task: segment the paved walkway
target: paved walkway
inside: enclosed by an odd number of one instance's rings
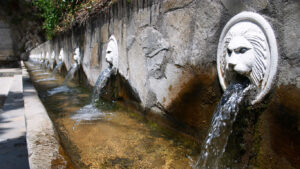
[[[0,168],[7,169],[25,169],[29,168],[28,158],[28,154],[26,140],[26,131],[24,113],[23,88],[22,75],[20,75],[21,69],[17,70],[18,69],[6,69],[1,71],[0,82],[1,86],[0,93],[0,152]]]

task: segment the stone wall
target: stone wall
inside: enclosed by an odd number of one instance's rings
[[[12,56],[14,56],[13,47],[13,41],[11,37],[11,31],[9,25],[4,22],[5,21],[0,20],[0,61],[8,61],[16,59]]]
[[[274,126],[283,130],[287,128],[296,132],[299,139],[300,123],[300,111],[297,101],[300,96],[300,11],[300,2],[277,0],[271,1],[265,0],[259,1],[223,0],[207,1],[185,0],[134,0],[130,1],[120,1],[112,6],[108,11],[88,20],[84,25],[75,27],[71,30],[58,36],[52,40],[31,51],[31,55],[38,54],[42,52],[55,52],[56,62],[60,51],[63,47],[65,58],[65,69],[70,69],[72,62],[72,54],[76,47],[80,47],[82,58],[82,68],[90,85],[94,85],[99,75],[108,65],[105,61],[105,52],[110,35],[114,35],[118,41],[119,51],[119,72],[127,81],[141,101],[141,106],[152,111],[170,118],[179,123],[188,126],[189,131],[207,131],[211,116],[221,95],[222,91],[218,81],[216,66],[217,45],[222,30],[228,20],[236,14],[242,11],[252,11],[260,14],[269,21],[274,30],[277,39],[279,56],[279,68],[275,87],[264,103],[268,106],[259,113],[265,112],[258,120],[253,123],[254,127],[262,136],[259,140],[260,145],[266,145],[256,151],[262,154],[262,158],[257,158],[259,164],[272,168],[276,166],[273,161],[263,162],[269,156],[278,158],[283,157],[293,166],[297,163],[281,150],[276,151],[272,146],[276,135]],[[281,114],[297,118],[290,123],[289,118],[282,124],[275,121],[282,118]],[[283,133],[281,137],[288,137]],[[276,107],[277,112],[272,110]],[[273,155],[277,151],[278,155]]]

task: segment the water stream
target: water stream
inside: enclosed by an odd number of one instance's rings
[[[78,70],[79,66],[77,63],[73,64],[72,66],[68,72],[65,78],[65,80],[63,84],[64,85],[66,85],[67,82],[73,79],[75,72]]]
[[[103,89],[107,83],[109,78],[112,74],[113,73],[113,69],[111,68],[106,68],[101,74],[98,78],[96,82],[95,87],[94,87],[91,99],[91,104],[93,105],[98,101],[102,91],[103,91]]]
[[[217,169],[224,168],[220,161],[225,151],[229,135],[231,134],[232,130],[232,126],[236,118],[239,111],[239,108],[242,104],[246,94],[250,87],[248,81],[243,83],[235,83],[230,85],[224,93],[216,109],[212,118],[211,125],[209,131],[202,148],[200,156],[197,161],[195,168],[208,169]]]
[[[79,65],[75,63],[76,64],[73,64],[71,68],[68,72],[62,85],[52,89],[47,92],[49,96],[55,95],[55,94],[63,92],[70,92],[73,90],[71,89],[67,86],[67,82],[68,82],[73,79],[75,72],[78,70],[79,66]],[[55,67],[61,66],[60,63]],[[52,76],[54,75],[56,74],[52,74]]]
[[[113,69],[109,68],[107,68],[101,73],[97,80],[91,96],[90,104],[86,105],[78,110],[71,118],[76,121],[74,128],[75,128],[77,124],[81,122],[83,120],[98,120],[108,114],[106,114],[98,109],[96,108],[96,104],[103,91],[103,89],[106,85],[113,72]]]
[[[47,65],[47,60],[44,60],[41,65],[42,68],[45,69],[46,69]]]
[[[58,63],[53,70],[52,75],[53,76],[55,76],[58,70],[62,67],[63,63],[64,62],[60,61]]]
[[[47,71],[50,71],[51,65],[51,63],[49,62],[46,68]]]
[[[102,117],[106,115],[105,113],[96,108],[96,102],[98,101],[102,91],[106,84],[113,71],[114,70],[110,68],[106,68],[100,75],[97,80],[91,97],[90,104],[88,104],[78,110],[71,118],[76,121],[74,128],[82,121],[85,120],[97,120]],[[67,86],[67,82],[71,80],[74,76],[74,74],[77,70],[79,66],[78,64],[74,64],[67,74],[64,81],[62,85],[58,87],[52,89],[47,92],[49,96],[64,92],[64,93],[68,93],[72,92],[72,89],[71,89]]]

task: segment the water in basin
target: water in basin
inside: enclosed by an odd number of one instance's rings
[[[130,106],[124,106],[124,103],[118,102],[105,102],[100,99],[95,104],[91,104],[91,91],[76,85],[68,87],[77,90],[77,92],[64,92],[53,95],[48,95],[47,91],[61,85],[64,80],[57,80],[55,81],[43,81],[35,84],[41,98],[50,116],[56,127],[65,150],[76,167],[81,168],[176,168],[180,169],[192,167],[199,154],[200,146],[194,141],[184,137],[178,132],[161,127],[150,118],[147,118]],[[40,80],[48,77],[36,76],[34,72],[32,74],[33,81]]]

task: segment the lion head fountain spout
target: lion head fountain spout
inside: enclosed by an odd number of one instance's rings
[[[42,68],[46,69],[48,65],[49,59],[49,53],[47,52],[46,54],[42,54],[42,59],[41,64],[42,62]]]
[[[233,17],[228,23],[227,23],[222,32],[219,42],[217,58],[217,63],[218,73],[221,85],[224,91],[234,81],[238,81],[240,77],[244,77],[244,79],[248,79],[256,91],[250,101],[252,105],[262,100],[265,95],[269,92],[274,81],[277,70],[278,55],[277,48],[277,44],[273,30],[268,22],[260,15],[252,12],[243,12]]]
[[[73,58],[74,62],[72,65],[65,78],[64,84],[66,84],[66,82],[71,80],[73,79],[75,74],[79,68],[80,66],[81,60],[80,56],[80,52],[79,48],[76,48],[73,54]]]
[[[106,57],[105,55],[106,60],[109,64],[109,67],[113,69],[114,71],[114,73],[116,73],[118,68],[118,46],[117,41],[114,35],[111,35],[111,37],[109,39],[106,51]]]
[[[227,23],[222,32],[219,42],[217,57],[217,66],[220,83],[224,91],[225,91],[214,113],[208,135],[205,140],[201,152],[201,154],[195,166],[202,168],[228,168],[226,167],[222,167],[222,160],[226,147],[229,136],[232,132],[232,127],[239,112],[239,108],[242,106],[247,106],[249,100],[252,105],[262,100],[264,96],[268,93],[274,80],[277,69],[277,60],[278,56],[277,51],[277,46],[274,33],[268,22],[261,16],[255,13],[249,12],[243,12],[233,17],[228,23]],[[255,89],[253,93],[251,89]],[[252,94],[248,97],[250,92]]]
[[[109,67],[104,70],[100,75],[97,80],[95,85],[91,99],[91,104],[93,105],[98,101],[101,94],[103,94],[104,87],[107,85],[108,81],[112,76],[112,75],[116,75],[118,71],[118,61],[119,57],[117,40],[116,39],[114,35],[111,35],[108,41],[105,58],[109,65]]]
[[[57,64],[53,70],[52,75],[54,77],[58,71],[59,70],[60,70],[63,64],[63,57],[64,59],[63,54],[63,49],[61,49],[58,57],[58,61]]]
[[[58,59],[59,61],[63,61],[64,57],[64,53],[63,49],[61,49],[59,54]]]
[[[55,57],[55,53],[56,52],[52,51],[50,59],[52,60],[50,61],[54,63]]]
[[[77,47],[74,52],[74,54],[73,58],[75,62],[79,65],[81,64],[80,50],[79,47]]]

